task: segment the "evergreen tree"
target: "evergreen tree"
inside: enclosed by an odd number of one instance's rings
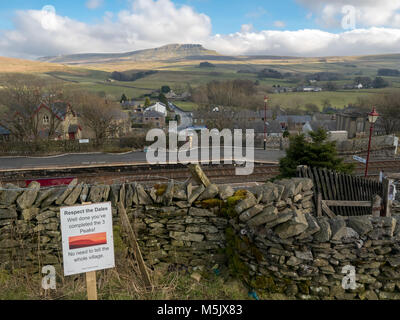
[[[121,103],[128,101],[128,99],[125,94],[124,92],[121,97],[120,102]]]
[[[159,101],[167,106],[168,106],[168,100],[164,94],[162,93],[160,93],[158,97],[158,99]]]
[[[144,105],[145,108],[149,107],[151,104],[150,98],[148,97],[146,97]]]
[[[308,133],[313,141],[308,143],[304,134],[290,137],[290,145],[286,152],[286,156],[280,160],[280,174],[279,178],[288,178],[296,176],[296,170],[299,165],[306,165],[311,167],[324,168],[345,173],[351,173],[354,169],[354,164],[347,164],[343,163],[343,159],[338,156],[336,148],[336,143],[327,141],[327,134],[325,130],[320,127],[317,131]]]

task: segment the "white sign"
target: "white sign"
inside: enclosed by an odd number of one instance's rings
[[[353,159],[364,164],[366,164],[366,159],[356,156],[353,156]]]
[[[65,207],[60,209],[64,271],[65,276],[106,269],[115,267],[114,246],[113,240],[112,215],[111,202],[70,207]]]
[[[79,142],[81,144],[85,144],[89,143],[89,139],[80,139]]]

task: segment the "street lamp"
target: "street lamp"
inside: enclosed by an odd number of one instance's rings
[[[266,150],[267,136],[266,124],[267,118],[267,103],[269,99],[267,96],[264,96],[264,104],[265,102],[264,111],[264,150]]]
[[[368,169],[370,154],[371,142],[374,125],[376,122],[379,116],[379,115],[376,111],[375,107],[374,106],[372,112],[368,114],[368,120],[370,124],[370,132],[368,150],[366,165],[365,176],[366,178],[368,174]]]

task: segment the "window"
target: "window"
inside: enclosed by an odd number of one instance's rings
[[[43,124],[46,124],[44,125],[49,124],[50,120],[48,116],[49,115],[44,115],[43,120]]]

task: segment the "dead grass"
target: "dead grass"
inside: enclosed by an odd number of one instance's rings
[[[202,279],[198,282],[185,271],[170,272],[162,269],[156,270],[151,273],[154,290],[147,290],[142,286],[141,281],[130,262],[117,263],[116,268],[97,272],[98,300],[194,300],[198,299],[211,300],[240,300],[249,298],[245,287],[238,281],[213,274],[211,270],[202,272]],[[42,276],[39,272],[34,273],[23,270],[16,270],[12,272],[0,271],[0,300],[86,300],[86,283],[84,275],[64,277],[61,271],[57,271],[57,289],[44,291],[41,286]]]

